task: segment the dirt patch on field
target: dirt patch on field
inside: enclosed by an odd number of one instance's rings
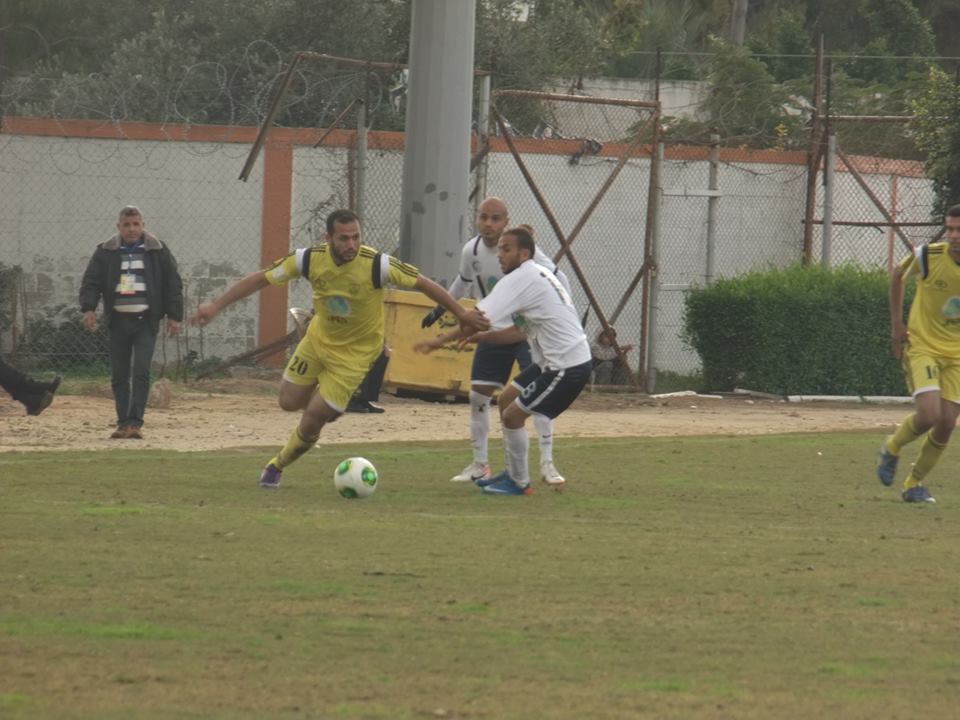
[[[282,444],[296,423],[297,415],[280,410],[275,400],[276,381],[245,379],[174,386],[159,407],[148,408],[143,441],[108,440],[115,416],[108,386],[75,387],[74,394],[59,394],[51,407],[38,417],[26,417],[20,404],[0,396],[0,452],[35,450],[102,450],[133,447],[195,451]],[[729,435],[871,430],[879,435],[901,421],[908,411],[907,405],[821,402],[795,403],[760,398],[692,396],[657,398],[636,394],[615,394],[585,391],[573,406],[557,421],[557,438],[569,437]],[[408,440],[467,440],[468,411],[465,403],[435,403],[383,394],[384,414],[347,414],[323,430],[324,443]]]

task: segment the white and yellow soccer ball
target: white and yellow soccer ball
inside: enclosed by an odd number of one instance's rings
[[[379,481],[378,473],[374,465],[367,459],[360,457],[352,457],[344,460],[338,465],[334,473],[334,482],[337,490],[341,496],[351,499],[368,497],[374,493]]]

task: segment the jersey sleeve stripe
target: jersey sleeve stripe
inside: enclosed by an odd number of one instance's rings
[[[298,249],[298,265],[302,277],[308,279],[309,279],[310,265],[311,259],[313,252],[313,248],[306,248],[301,251]]]
[[[383,285],[383,281],[384,273],[389,270],[383,261],[382,253],[376,253],[371,264],[372,284],[375,289],[380,289]]]
[[[406,275],[412,277],[416,277],[419,275],[419,271],[413,266],[402,262],[390,256],[384,256],[393,268]],[[384,265],[384,271],[388,271],[388,266]]]

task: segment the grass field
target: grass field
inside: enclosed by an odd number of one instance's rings
[[[948,718],[960,716],[960,483],[949,482],[957,464],[947,454],[931,485],[940,502],[931,508],[905,505],[871,475],[876,436],[848,434],[641,440],[559,440],[557,463],[571,481],[563,495],[542,489],[530,498],[494,498],[446,479],[464,465],[464,443],[321,447],[287,470],[280,491],[261,491],[254,482],[269,451],[6,454],[0,462],[0,718],[894,718]],[[340,458],[359,453],[375,461],[382,475],[378,492],[368,500],[344,501],[333,491],[332,472]]]

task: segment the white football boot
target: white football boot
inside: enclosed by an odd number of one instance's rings
[[[556,468],[552,461],[542,462],[540,468],[542,481],[552,488],[560,490],[565,486],[565,479]]]
[[[472,462],[460,473],[450,478],[451,482],[474,482],[483,479],[488,479],[491,475],[491,470],[490,466],[484,463]]]

